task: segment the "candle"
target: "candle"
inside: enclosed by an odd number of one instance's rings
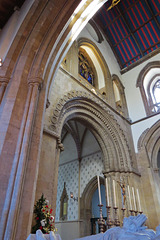
[[[114,207],[116,207],[116,198],[115,185],[115,180],[113,180],[113,189],[114,201]]]
[[[105,185],[106,189],[106,193],[107,201],[107,206],[109,206],[109,196],[108,185],[108,181],[107,176],[105,180],[106,182],[106,187]]]
[[[136,203],[135,198],[134,187],[132,187],[133,200],[134,205],[134,209],[136,212]]]
[[[139,194],[139,190],[137,188],[137,196],[139,208],[139,212],[143,211],[141,210],[141,206]]]
[[[102,205],[101,199],[101,195],[100,186],[99,176],[97,176],[98,183],[98,187],[99,199],[99,205]]]
[[[130,189],[128,184],[128,194],[129,200],[130,210],[133,210],[132,207],[131,199],[130,194]]]

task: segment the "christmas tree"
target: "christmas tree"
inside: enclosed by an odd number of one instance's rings
[[[53,210],[52,209],[50,205],[49,206],[49,201],[45,199],[43,193],[41,197],[34,206],[34,211],[36,224],[32,227],[32,233],[37,233],[35,232],[39,229],[44,233],[49,233],[51,231],[55,232],[56,230],[54,226],[54,216],[51,215]]]

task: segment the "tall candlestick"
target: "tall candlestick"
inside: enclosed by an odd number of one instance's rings
[[[139,194],[139,190],[137,188],[137,196],[139,208],[139,212],[142,212],[140,200]]]
[[[98,187],[99,199],[99,205],[103,204],[102,203],[101,200],[101,196],[100,185],[99,176],[97,176],[98,183]]]
[[[116,207],[116,197],[115,184],[115,180],[113,180],[113,189],[114,201],[114,207]]]
[[[107,201],[107,206],[109,206],[109,196],[108,185],[108,181],[107,176],[105,180],[106,182],[106,187],[105,185],[106,189],[106,193]]]
[[[132,208],[131,198],[130,193],[130,189],[128,184],[128,194],[129,200],[130,210],[134,210]]]
[[[133,200],[134,205],[134,209],[136,212],[136,203],[135,198],[134,187],[132,187]]]

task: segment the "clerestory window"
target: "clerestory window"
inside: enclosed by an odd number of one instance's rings
[[[160,79],[158,79],[158,82],[157,80],[153,87],[152,92],[153,106],[154,112],[156,112],[160,111]]]
[[[143,101],[147,116],[160,112],[160,61],[156,61],[154,62],[148,63],[141,71],[138,77],[137,82],[137,87],[139,87]]]
[[[94,77],[93,66],[92,68],[91,64],[92,66],[91,61],[89,58],[86,53],[85,54],[83,50],[83,53],[81,49],[79,52],[79,74],[84,78],[91,84],[94,85]]]

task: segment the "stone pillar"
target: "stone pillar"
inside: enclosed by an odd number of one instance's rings
[[[5,201],[3,209],[0,230],[0,239],[13,239],[16,233],[16,228],[19,214],[21,199],[23,188],[23,183],[25,176],[26,169],[28,157],[28,153],[30,148],[30,142],[32,134],[32,130],[39,96],[39,92],[42,79],[40,78],[35,78],[33,79],[29,79],[28,84],[28,93],[24,111],[23,117],[19,134],[17,144],[16,150],[12,166],[9,182],[6,195]]]
[[[0,76],[0,104],[1,104],[5,91],[7,85],[9,81],[9,78],[8,77],[4,77]]]
[[[44,195],[49,201],[51,205],[53,210],[53,214],[55,214],[56,204],[57,191],[58,177],[59,159],[60,151],[63,151],[63,144],[62,144],[58,135],[52,131],[48,130],[49,129],[44,129],[43,134],[42,145],[41,149],[40,160],[38,178],[36,192],[36,200],[40,198],[43,192]]]

